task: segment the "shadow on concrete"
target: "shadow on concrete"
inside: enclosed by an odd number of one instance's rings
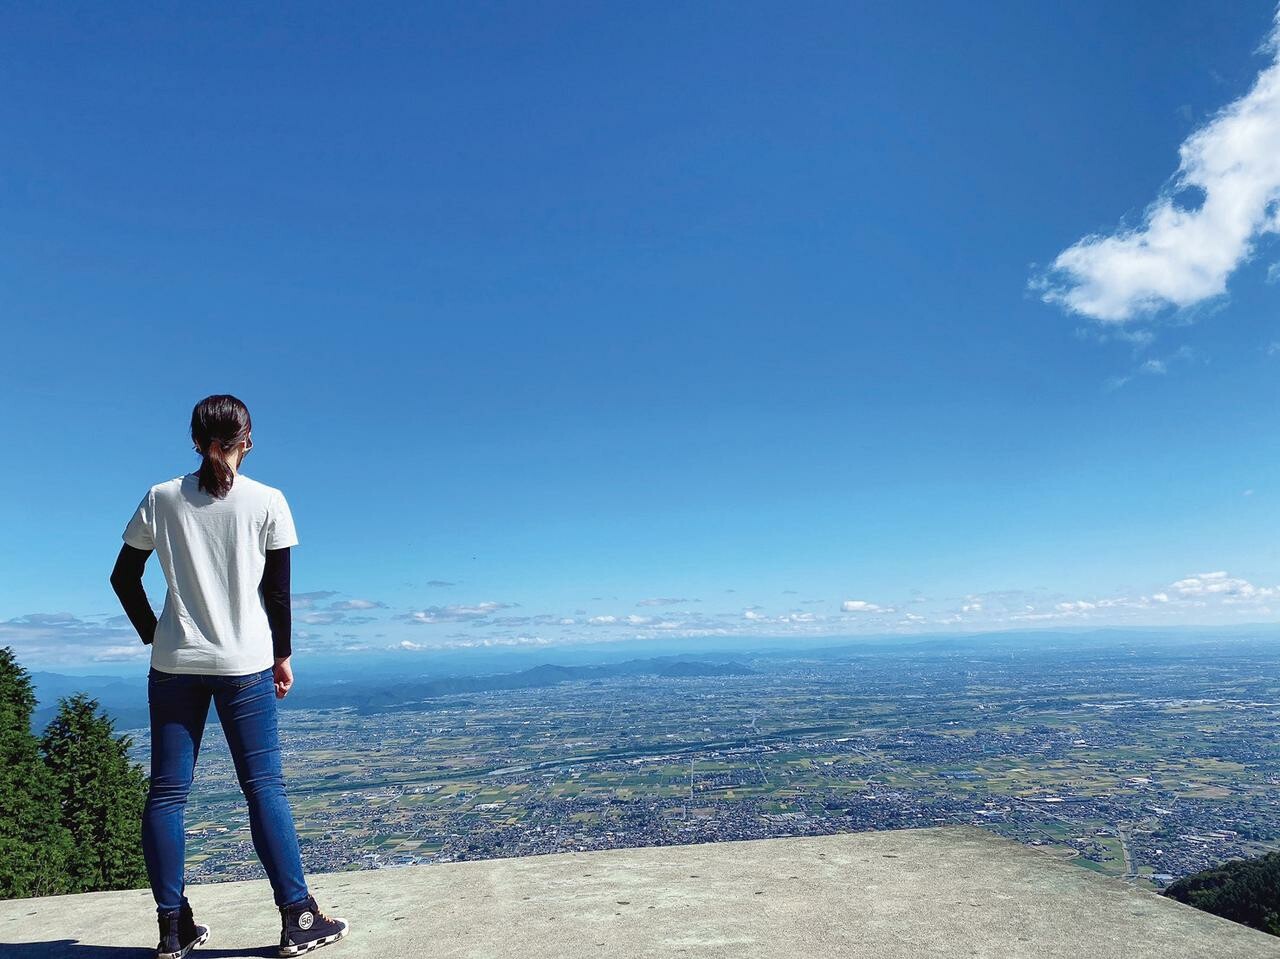
[[[155,949],[126,946],[98,945],[71,939],[62,939],[51,941],[9,944],[0,947],[0,954],[6,959],[155,959]],[[243,949],[222,949],[201,947],[191,954],[201,959],[240,959],[244,957],[277,957],[278,945],[270,944],[259,948]]]

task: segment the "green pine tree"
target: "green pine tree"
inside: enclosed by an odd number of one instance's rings
[[[114,722],[99,710],[98,701],[81,692],[60,700],[58,713],[46,728],[40,747],[61,799],[61,821],[73,838],[73,847],[67,863],[67,875],[73,891],[91,891],[145,887],[148,883],[141,845],[141,820],[148,784],[141,768],[127,757],[132,737],[114,735]]]
[[[54,778],[40,758],[37,741],[30,726],[36,700],[29,673],[20,666],[11,647],[0,648],[0,898],[51,895],[71,891],[65,868],[71,852],[71,837],[60,821],[59,799]]]

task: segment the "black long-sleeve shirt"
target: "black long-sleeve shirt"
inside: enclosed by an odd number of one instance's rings
[[[153,642],[157,619],[147,597],[143,583],[143,571],[148,558],[153,551],[140,549],[123,544],[110,577],[111,584],[127,616],[145,645]],[[290,548],[268,549],[260,589],[271,631],[275,659],[291,656]]]

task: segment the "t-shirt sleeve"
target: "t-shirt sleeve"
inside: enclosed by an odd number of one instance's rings
[[[271,501],[266,527],[267,532],[266,549],[279,549],[298,545],[298,540],[290,508],[282,492],[277,491]]]
[[[139,550],[155,550],[154,532],[155,528],[155,504],[153,491],[149,489],[127,524],[122,537],[126,544]]]

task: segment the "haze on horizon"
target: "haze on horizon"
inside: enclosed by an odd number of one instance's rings
[[[126,10],[73,5],[0,11],[6,156],[0,397],[9,415],[0,504],[11,547],[0,560],[0,642],[37,667],[146,662],[106,580],[126,521],[147,487],[196,467],[185,428],[194,402],[213,391],[239,395],[253,412],[255,445],[244,472],[286,492],[296,520],[294,646],[302,654],[546,648],[610,642],[806,638],[1022,629],[1280,623],[1280,473],[1269,423],[1279,389],[1280,26],[1271,0],[1122,10],[1090,0],[1061,10],[1010,2],[930,11],[708,4],[692,9],[493,6],[473,8]],[[146,586],[158,609],[165,587],[153,559]]]

